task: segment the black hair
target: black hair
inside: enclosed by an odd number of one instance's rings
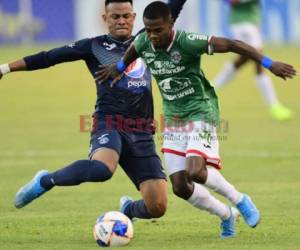
[[[168,5],[165,3],[161,1],[155,1],[151,3],[145,8],[143,15],[143,17],[152,20],[162,18],[165,20],[169,19],[171,16],[171,12]]]
[[[133,5],[133,1],[131,0],[105,0],[105,6],[106,6],[111,3],[124,3],[128,2],[132,5]]]

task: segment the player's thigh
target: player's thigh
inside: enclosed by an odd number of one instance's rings
[[[119,133],[116,131],[110,131],[100,130],[102,131],[97,131],[92,134],[90,144],[90,153],[89,155],[90,159],[100,161],[107,165],[112,172],[114,172],[117,166],[119,160],[119,156],[121,152],[122,144],[122,142]]]
[[[140,186],[143,182],[154,179],[155,180],[166,180],[166,176],[163,170],[161,162],[159,158],[156,154],[152,156],[144,157],[139,157],[133,156],[127,151],[123,152],[122,153],[120,159],[120,165],[130,179],[134,184],[138,190],[140,190]]]
[[[175,173],[186,170],[186,161],[185,154],[178,154],[178,152],[167,151],[167,153],[165,150],[164,155],[165,168],[166,170],[168,175],[171,176]]]
[[[177,172],[186,170],[185,169],[185,160],[187,145],[188,141],[187,132],[181,131],[184,129],[177,127],[172,127],[170,128],[165,130],[164,135],[164,141],[162,149],[162,151],[164,154],[164,159],[165,167],[166,171],[169,176]]]
[[[112,173],[114,173],[117,167],[117,165],[119,160],[119,156],[118,154],[115,150],[106,148],[100,148],[102,149],[97,151],[92,155],[91,160],[95,160],[99,161],[103,163],[109,168]]]

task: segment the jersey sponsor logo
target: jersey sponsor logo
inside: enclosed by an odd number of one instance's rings
[[[107,136],[110,134],[104,134],[99,137],[97,139],[100,145],[101,143],[101,145],[105,144],[109,142],[109,138]]]
[[[172,51],[170,57],[171,55],[171,59],[173,63],[177,64],[181,61],[182,57],[179,51]]]
[[[192,33],[187,36],[188,38],[189,39],[193,41],[196,40],[207,40],[207,36],[194,33]]]
[[[137,60],[130,64],[127,68],[124,73],[128,76],[132,78],[136,79],[140,78],[144,76],[146,70],[146,66],[144,62],[141,58],[138,58]]]
[[[147,84],[146,80],[141,80],[137,81],[128,81],[128,88],[134,87],[137,88],[142,87],[146,87],[147,85]]]
[[[142,53],[143,57],[147,63],[148,64],[152,63],[155,59],[155,54],[153,53],[143,51]]]
[[[192,84],[189,78],[182,78],[170,77],[172,78],[167,78],[159,82],[159,85],[161,89],[165,92],[173,93],[177,93],[187,88],[192,85]]]
[[[110,51],[117,47],[118,46],[114,43],[110,44],[106,42],[104,42],[103,45],[104,46],[106,50]]]

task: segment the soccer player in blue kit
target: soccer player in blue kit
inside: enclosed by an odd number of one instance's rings
[[[111,178],[119,163],[144,198],[133,202],[127,198],[121,200],[121,210],[130,218],[159,218],[166,212],[167,201],[166,177],[162,169],[161,162],[155,150],[155,145],[153,139],[153,131],[151,127],[153,120],[153,100],[151,90],[151,75],[143,61],[139,59],[132,64],[126,72],[126,76],[119,81],[116,88],[111,89],[108,84],[97,85],[97,99],[94,117],[94,128],[91,134],[89,160],[79,160],[63,168],[51,173],[45,170],[39,171],[30,182],[23,186],[17,193],[15,199],[15,208],[22,208],[51,189],[55,186],[72,186],[87,182],[104,182]],[[132,31],[136,14],[133,11],[132,0],[106,0],[103,18],[107,25],[109,34],[78,41],[73,44],[32,55],[11,63],[0,65],[0,79],[7,73],[17,71],[29,71],[43,69],[61,63],[79,60],[84,60],[90,72],[94,76],[100,65],[115,63],[121,58],[134,39]],[[169,4],[175,20],[183,5],[186,0],[171,0]],[[118,118],[129,125],[122,128],[118,127]]]

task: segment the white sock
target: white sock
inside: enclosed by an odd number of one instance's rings
[[[207,176],[207,180],[205,184],[205,186],[220,194],[236,205],[237,204],[242,200],[243,195],[235,189],[235,187],[228,182],[217,169],[213,168],[214,167],[207,166],[208,175]]]
[[[233,77],[236,70],[233,63],[231,61],[230,63],[226,63],[223,68],[221,72],[217,75],[213,81],[214,85],[214,86],[216,89],[220,89],[220,88],[225,86]]]
[[[214,214],[218,216],[222,219],[226,219],[229,218],[231,213],[229,207],[211,195],[207,189],[203,186],[199,184],[195,183],[194,184],[194,191],[192,195],[187,201],[195,207],[199,208],[199,209],[208,211],[209,213]]]
[[[273,86],[271,78],[267,75],[267,74],[263,73],[256,76],[256,78],[257,87],[258,87],[266,102],[270,107],[279,103],[278,100],[275,90]]]

